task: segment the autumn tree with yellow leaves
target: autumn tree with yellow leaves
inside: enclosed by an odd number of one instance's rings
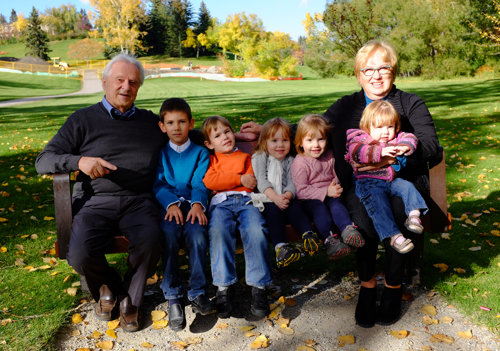
[[[124,53],[135,53],[138,49],[142,49],[141,37],[145,34],[139,30],[141,24],[145,21],[145,9],[142,0],[90,0],[90,5],[97,10],[97,13],[91,13],[91,17],[95,22],[96,27],[101,31],[104,38],[106,46],[113,51],[120,51]]]

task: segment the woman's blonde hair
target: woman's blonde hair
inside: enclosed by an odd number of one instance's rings
[[[210,134],[212,130],[214,130],[219,122],[224,126],[229,127],[234,133],[234,131],[229,121],[225,118],[221,116],[211,116],[206,118],[203,122],[201,127],[201,131],[205,141],[211,142],[210,141]]]
[[[277,117],[269,120],[263,124],[257,143],[255,150],[256,153],[264,152],[268,155],[267,146],[267,140],[273,137],[278,131],[278,130],[282,130],[282,136],[290,140],[291,134],[290,126],[286,120]]]
[[[361,71],[372,54],[378,51],[380,51],[384,60],[385,60],[390,64],[392,73],[393,81],[397,75],[398,67],[398,60],[396,52],[394,48],[389,44],[383,41],[372,40],[368,42],[362,47],[358,51],[355,57],[354,64],[354,68],[355,74],[358,80],[360,79]]]
[[[396,130],[396,134],[400,129],[400,118],[398,113],[394,107],[391,103],[385,100],[378,100],[371,103],[367,106],[363,112],[359,127],[368,134],[372,126],[382,126],[395,124]]]
[[[323,138],[328,139],[327,135],[330,131],[330,127],[326,119],[322,115],[316,114],[310,114],[305,116],[299,121],[294,141],[296,150],[298,154],[302,155],[304,152],[303,148],[301,145],[304,138],[312,133],[319,132]]]

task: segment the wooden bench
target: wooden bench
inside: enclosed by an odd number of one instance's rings
[[[71,234],[72,216],[71,191],[70,174],[55,174],[53,177],[53,182],[55,213],[57,232],[57,239],[55,244],[56,254],[59,258],[66,259]],[[435,204],[428,204],[433,214],[433,218],[429,215],[424,216],[423,221],[425,230],[429,232],[443,232],[449,230],[449,215],[447,211],[446,186],[446,176],[444,156],[443,154],[443,160],[436,166],[430,170],[430,195]],[[117,232],[112,244],[109,248],[108,253],[126,253],[128,249],[128,240]],[[292,242],[301,240],[299,236],[289,224],[287,227],[287,239]],[[253,149],[254,143],[250,142],[238,142],[237,147],[243,151],[250,153]]]

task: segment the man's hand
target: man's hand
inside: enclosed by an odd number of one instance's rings
[[[112,171],[117,170],[116,166],[103,159],[99,157],[92,157],[82,156],[78,162],[78,166],[81,171],[87,175],[92,179],[96,179],[97,178],[102,177],[108,174]]]
[[[182,212],[177,204],[172,204],[174,205],[170,205],[167,209],[166,215],[165,215],[164,219],[170,222],[174,219],[175,219],[177,225],[183,225],[184,221]]]
[[[330,197],[335,198],[339,198],[343,191],[343,189],[340,184],[332,182],[328,187],[327,195]]]
[[[186,217],[186,222],[189,222],[191,219],[191,224],[194,224],[197,218],[200,225],[207,225],[208,221],[206,216],[200,203],[196,203],[192,205],[192,206]]]
[[[246,175],[242,175],[240,179],[242,185],[250,189],[254,189],[257,184],[257,182],[255,176],[252,174],[244,174]]]
[[[242,125],[239,133],[236,133],[236,139],[246,141],[253,141],[257,139],[259,137],[262,127],[261,125],[257,123],[252,121],[253,122],[247,122]]]

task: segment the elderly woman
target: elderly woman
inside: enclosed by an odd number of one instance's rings
[[[419,142],[416,152],[407,158],[406,166],[402,167],[399,175],[415,184],[427,200],[429,192],[428,169],[442,160],[442,149],[439,144],[432,118],[423,100],[416,95],[404,92],[396,88],[394,82],[397,72],[397,56],[394,49],[386,43],[378,41],[372,41],[365,44],[357,53],[354,65],[356,77],[362,89],[358,92],[341,98],[331,106],[324,115],[333,126],[333,142],[336,161],[336,170],[344,190],[344,199],[353,219],[365,237],[366,244],[356,252],[356,258],[361,286],[355,317],[357,324],[363,327],[372,327],[375,322],[385,325],[392,324],[398,320],[401,312],[402,282],[406,256],[395,251],[386,239],[384,243],[386,252],[385,285],[383,289],[380,305],[376,310],[376,288],[375,273],[378,238],[371,222],[364,208],[355,194],[352,176],[352,168],[344,159],[347,129],[358,128],[363,110],[371,101],[384,99],[390,102],[401,116],[401,130],[415,134]],[[392,202],[393,211],[399,228],[407,235],[411,237],[411,233],[405,230],[404,221],[406,217],[401,199],[396,197]],[[394,159],[387,157],[383,162],[394,163]]]
[[[398,67],[397,56],[394,49],[386,43],[379,41],[369,41],[357,53],[354,66],[356,77],[362,89],[358,92],[343,97],[330,106],[324,116],[333,127],[332,144],[334,149],[336,172],[344,189],[343,198],[354,222],[365,238],[366,244],[357,250],[356,258],[361,286],[355,314],[356,323],[363,327],[371,327],[376,323],[387,325],[397,322],[401,313],[402,283],[406,257],[393,249],[388,241],[384,241],[386,253],[385,260],[385,282],[379,307],[376,307],[376,257],[379,238],[363,205],[355,194],[351,167],[344,159],[346,148],[346,131],[351,128],[359,128],[359,124],[364,108],[373,101],[385,99],[392,103],[401,118],[401,130],[415,134],[419,142],[416,152],[407,158],[405,166],[401,165],[400,176],[414,183],[427,201],[429,192],[428,169],[439,163],[442,158],[442,149],[439,144],[432,118],[423,100],[416,95],[400,91],[394,84]],[[406,236],[413,236],[405,229],[404,222],[406,216],[401,198],[394,197],[392,201],[393,212],[398,225]],[[253,122],[242,125],[242,136],[247,137],[260,132],[260,126]],[[395,158],[387,157],[381,163],[392,164],[396,162]]]

